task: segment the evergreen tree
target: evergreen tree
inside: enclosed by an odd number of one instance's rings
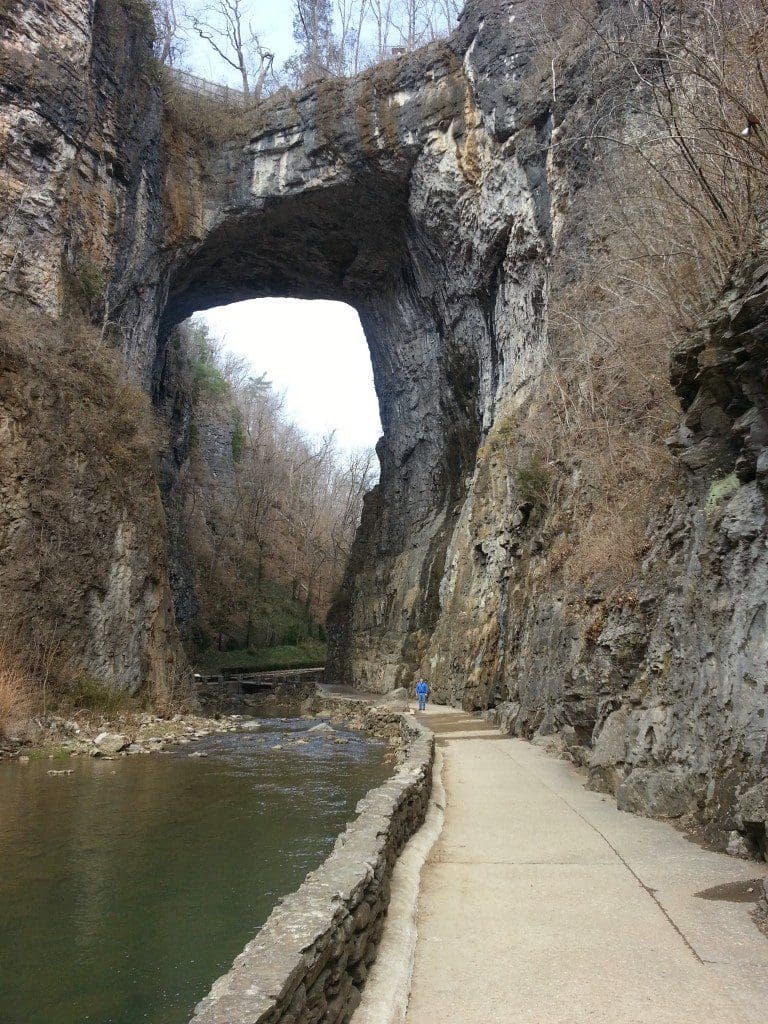
[[[333,15],[331,0],[294,0],[293,34],[299,50],[291,61],[297,82],[303,84],[323,78],[334,72],[338,61],[338,49],[333,30]]]

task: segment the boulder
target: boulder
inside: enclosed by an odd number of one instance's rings
[[[334,731],[333,727],[327,723],[322,722],[306,730],[310,733],[315,734],[324,734],[333,733]]]
[[[628,712],[622,709],[615,711],[609,715],[595,741],[590,760],[590,768],[599,768],[612,766],[623,763],[626,759],[627,751],[627,736]]]
[[[746,840],[754,855],[768,859],[768,779],[764,779],[749,789],[739,798],[737,805],[737,814],[736,823],[746,835]]]
[[[747,840],[737,831],[734,830],[729,833],[727,842],[726,851],[729,855],[745,859],[753,859],[753,852]]]
[[[404,687],[398,687],[388,692],[384,698],[387,703],[401,701],[408,701],[409,695],[408,690]]]
[[[765,827],[768,820],[768,778],[749,789],[739,798],[737,806],[737,814],[745,828]]]
[[[410,703],[406,700],[391,700],[387,699],[379,705],[385,712],[408,712],[410,709]]]
[[[30,719],[16,724],[12,731],[11,740],[18,743],[29,744],[34,744],[41,741],[45,731],[43,725],[38,721],[34,719]]]
[[[521,709],[519,702],[503,702],[497,706],[494,712],[493,720],[501,732],[505,734],[512,734],[516,732],[516,725]]]
[[[110,756],[114,755],[128,747],[130,743],[130,739],[126,735],[105,731],[98,734],[94,740],[95,752],[97,755]]]
[[[725,506],[721,526],[723,532],[732,543],[748,541],[755,539],[764,533],[766,524],[765,501],[762,493],[756,482],[741,487]]]
[[[656,770],[637,768],[617,787],[616,796],[618,809],[650,817],[663,818],[678,818],[691,811],[696,807],[696,796],[690,781],[681,773],[666,769]]]

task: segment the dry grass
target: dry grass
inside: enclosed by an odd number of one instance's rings
[[[207,148],[216,148],[228,142],[245,141],[258,127],[262,119],[259,105],[247,108],[240,105],[232,104],[178,86],[167,74],[163,81],[165,118],[172,131]]]
[[[36,680],[42,706],[52,708],[84,673],[83,650],[92,599],[106,588],[118,527],[123,521],[146,525],[149,561],[163,557],[159,498],[153,503],[153,465],[164,442],[148,398],[126,374],[118,353],[80,315],[72,314],[55,323],[27,309],[0,309],[0,422],[5,440],[0,452],[0,480],[4,481],[0,506],[0,543],[5,555],[0,570],[0,598],[3,608],[0,642]]]
[[[756,246],[768,200],[768,151],[762,126],[768,123],[768,72],[763,44],[768,36],[767,0],[707,0],[631,8],[601,16],[589,0],[543,0],[530,6],[540,41],[532,73],[538,89],[555,95],[572,68],[600,67],[591,127],[565,133],[559,145],[589,154],[590,187],[572,196],[567,231],[553,265],[549,320],[550,353],[542,391],[521,430],[536,458],[552,469],[549,505],[568,509],[552,531],[550,562],[577,593],[590,586],[621,593],[646,551],[649,518],[675,496],[677,471],[664,440],[681,415],[678,401],[669,381],[669,354],[676,341],[700,323],[737,263]]]
[[[662,318],[644,315],[629,296],[618,300],[607,268],[603,274],[559,291],[551,309],[551,351],[540,396],[521,429],[541,464],[551,467],[549,505],[568,507],[570,518],[559,522],[551,553],[553,564],[562,569],[566,583],[578,588],[593,584],[609,590],[630,580],[646,547],[648,516],[673,494],[677,470],[664,442],[679,416],[679,406],[667,373],[671,336]]]
[[[31,715],[33,707],[32,695],[34,688],[34,681],[18,662],[4,647],[0,645],[0,740],[11,734],[12,726]]]

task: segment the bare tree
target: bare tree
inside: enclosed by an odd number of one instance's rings
[[[262,611],[276,587],[302,603],[308,627],[321,624],[343,575],[352,542],[360,517],[363,495],[373,483],[374,452],[365,451],[346,457],[339,451],[332,434],[317,442],[306,437],[284,414],[283,401],[265,378],[249,376],[241,361],[228,355],[203,324],[194,322],[179,329],[187,362],[195,439],[191,444],[184,523],[199,604],[198,627],[220,647],[230,640],[261,648],[280,641],[280,627],[272,628]],[[213,467],[222,450],[221,439],[230,436],[232,444],[232,466],[225,481]]]
[[[318,80],[334,74],[339,65],[338,48],[333,29],[333,12],[331,0],[293,0],[293,36],[299,48],[291,61],[297,82],[303,84]]]
[[[155,48],[157,57],[161,63],[170,67],[175,66],[181,48],[180,41],[180,28],[179,17],[175,0],[154,0],[151,7],[156,29],[156,39]]]
[[[450,34],[453,30],[464,5],[464,0],[433,0],[427,15],[427,27],[430,40],[442,38]]]
[[[386,5],[388,21],[399,40],[399,44],[405,51],[410,52],[427,43],[446,36],[450,33],[463,6],[462,0],[390,0]]]
[[[243,93],[246,101],[252,98],[258,101],[262,96],[266,82],[272,71],[274,63],[274,54],[262,44],[259,34],[251,21],[247,20],[248,10],[246,0],[209,0],[192,19],[192,27],[201,39],[205,40],[219,58],[240,74]]]
[[[425,7],[425,0],[399,0],[396,11],[395,28],[399,36],[403,48],[409,52],[415,49],[423,40],[426,29],[424,21]]]
[[[370,0],[336,0],[336,18],[339,30],[338,47],[338,74],[356,74],[360,69],[362,60],[364,31]]]
[[[395,0],[370,0],[370,9],[376,37],[376,60],[382,60],[389,56],[390,39],[393,26],[393,17]]]

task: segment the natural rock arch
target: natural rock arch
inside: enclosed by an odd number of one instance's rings
[[[382,691],[407,680],[425,656],[440,613],[439,590],[456,521],[470,484],[484,422],[487,427],[503,376],[503,338],[515,324],[515,315],[506,317],[501,265],[522,239],[538,235],[531,181],[514,157],[493,173],[500,138],[489,129],[472,86],[471,52],[478,34],[494,29],[482,21],[471,26],[465,51],[460,38],[345,82],[323,83],[298,96],[277,96],[263,107],[247,138],[202,148],[179,131],[165,192],[190,198],[169,273],[154,378],[160,379],[164,341],[171,326],[198,310],[242,299],[266,296],[336,299],[357,309],[369,345],[383,428],[380,484],[369,498],[343,591],[331,614],[331,674]],[[534,291],[543,287],[540,272],[529,281]],[[526,331],[537,328],[534,304]],[[513,222],[519,234],[510,242]]]

